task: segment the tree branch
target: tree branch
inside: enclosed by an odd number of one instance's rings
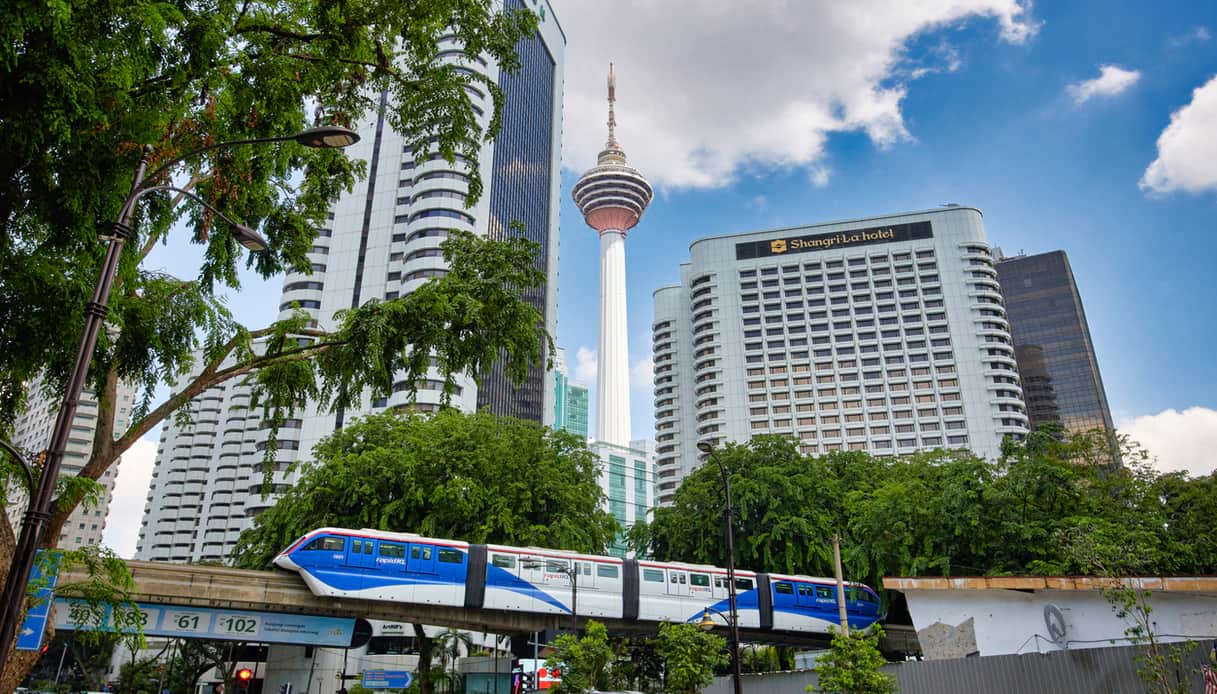
[[[304,42],[311,42],[324,36],[324,34],[318,33],[308,33],[308,34],[296,32],[270,25],[251,24],[244,27],[238,27],[234,29],[234,35],[243,35],[259,33],[263,33],[282,38],[291,39]]]

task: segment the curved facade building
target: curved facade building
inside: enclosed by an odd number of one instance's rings
[[[312,274],[288,273],[279,305],[280,319],[302,309],[323,329],[336,327],[335,313],[375,299],[394,299],[447,272],[440,245],[453,229],[498,237],[507,236],[512,221],[523,223],[523,233],[543,249],[536,263],[548,278],[547,284],[525,296],[542,313],[548,332],[556,333],[557,272],[562,80],[565,37],[548,0],[503,0],[508,8],[529,7],[541,18],[537,36],[520,43],[521,70],[507,75],[482,57],[467,55],[454,37],[440,39],[438,60],[497,81],[505,96],[502,130],[479,154],[484,193],[476,206],[466,208],[470,163],[460,157],[450,163],[430,148],[414,152],[388,124],[383,96],[380,109],[359,127],[361,141],[346,150],[349,156],[367,161],[368,176],[336,201],[309,254]],[[248,391],[231,382],[195,399],[199,412],[219,408],[215,416],[199,417],[188,427],[165,427],[138,551],[141,558],[192,561],[225,558],[240,531],[277,498],[261,496],[261,466],[267,432],[258,413],[247,412]],[[307,459],[317,442],[356,417],[394,409],[433,411],[444,402],[467,412],[485,407],[496,413],[547,423],[553,421],[553,376],[536,367],[522,387],[516,388],[495,368],[481,375],[481,384],[470,374],[457,378],[456,388],[446,394],[438,370],[416,383],[417,398],[409,399],[410,383],[401,380],[385,398],[366,397],[359,407],[338,413],[307,406],[279,431],[272,492],[287,489],[297,478],[286,466],[298,458]],[[493,111],[493,97],[474,84],[465,88],[485,125]],[[191,470],[204,470],[203,457],[217,474],[198,486]]]
[[[797,439],[804,454],[818,454],[833,450],[863,450],[882,456],[938,448],[965,448],[989,458],[997,457],[1003,436],[1024,436],[1028,423],[1009,324],[979,209],[954,206],[935,210],[703,239],[691,244],[691,260],[681,266],[681,285],[656,290],[653,332],[658,502],[670,504],[679,482],[702,462],[697,443],[745,442],[756,434],[781,434]]]

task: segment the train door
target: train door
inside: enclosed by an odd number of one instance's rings
[[[795,583],[795,598],[796,604],[805,611],[815,610],[815,587],[810,583]]]
[[[419,573],[435,573],[435,548],[431,545],[412,543],[410,546],[406,569],[408,572]]]
[[[675,596],[687,596],[690,594],[688,580],[688,574],[684,570],[668,570],[669,579],[668,586],[668,594]]]
[[[347,565],[350,567],[364,569],[376,569],[375,554],[375,540],[360,538],[353,538],[347,551]]]

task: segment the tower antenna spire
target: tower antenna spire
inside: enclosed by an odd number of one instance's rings
[[[615,138],[615,129],[616,125],[614,105],[616,99],[615,94],[615,78],[613,70],[613,63],[610,62],[609,74],[607,79],[608,101],[608,133],[607,148],[617,148],[619,146]]]

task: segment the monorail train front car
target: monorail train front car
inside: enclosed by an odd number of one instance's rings
[[[322,528],[303,535],[275,558],[275,566],[298,572],[315,595],[549,614],[572,614],[572,597],[580,617],[655,622],[697,622],[706,614],[723,622],[730,607],[726,569],[703,565],[616,558],[541,548],[475,544],[386,531]],[[778,631],[823,633],[838,622],[836,583],[831,579],[736,570],[737,609],[741,628]],[[880,618],[879,597],[867,586],[850,583],[845,586],[848,618],[851,628],[865,628]]]

